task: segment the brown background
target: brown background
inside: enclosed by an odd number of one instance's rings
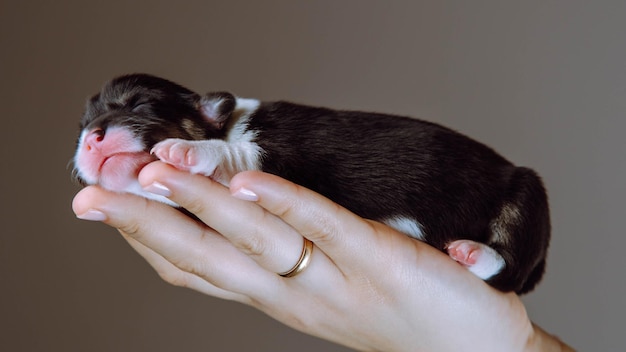
[[[115,74],[140,71],[165,76],[198,91],[230,90],[242,96],[266,99],[285,99],[339,108],[356,108],[417,116],[448,125],[491,145],[515,162],[533,167],[543,175],[550,192],[554,230],[548,273],[541,287],[524,299],[533,320],[583,351],[623,351],[626,285],[623,230],[626,169],[625,117],[626,105],[626,1],[406,1],[325,1],[305,2],[176,1],[93,2],[61,1],[0,1],[0,83],[2,228],[0,238],[0,351],[340,351],[344,349],[295,332],[251,309],[167,285],[110,227],[75,219],[69,205],[77,187],[71,183],[68,168],[84,100]]]

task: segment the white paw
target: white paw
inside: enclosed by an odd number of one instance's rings
[[[223,152],[220,147],[219,143],[214,143],[210,140],[194,141],[179,139],[167,139],[156,144],[150,152],[160,160],[182,170],[197,174],[202,174],[207,176],[211,176],[223,158]]]
[[[468,270],[480,278],[484,280],[488,279],[497,274],[504,268],[505,262],[501,255],[497,253],[494,249],[484,244],[468,240],[458,240],[449,244],[446,248],[448,253],[451,258],[468,268]]]

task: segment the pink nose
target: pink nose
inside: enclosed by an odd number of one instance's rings
[[[105,133],[103,129],[97,128],[88,133],[85,137],[84,142],[85,147],[87,151],[91,151],[93,149],[100,150],[99,146],[104,139],[105,137]]]

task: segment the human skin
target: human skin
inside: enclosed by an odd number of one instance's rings
[[[72,207],[79,218],[100,221],[118,229],[131,246],[150,263],[165,281],[210,295],[251,305],[289,326],[306,333],[359,350],[370,351],[551,351],[572,350],[557,339],[532,324],[520,299],[513,293],[503,293],[492,288],[441,252],[380,223],[363,219],[318,194],[272,175],[256,172],[246,172],[236,175],[228,188],[206,177],[187,173],[160,162],[154,162],[141,169],[139,183],[148,191],[166,196],[197,216],[202,222],[195,221],[172,207],[133,195],[113,193],[96,186],[86,187],[76,195]],[[295,277],[285,278],[276,274],[290,269],[296,262],[302,250],[303,236],[315,244],[310,265]]]

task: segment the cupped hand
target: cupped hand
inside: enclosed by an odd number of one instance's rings
[[[361,218],[318,194],[272,175],[256,172],[246,172],[236,175],[228,188],[203,176],[193,175],[159,162],[154,162],[145,167],[139,175],[140,184],[147,190],[167,197],[198,217],[198,221],[167,205],[132,195],[113,193],[94,186],[86,187],[76,195],[72,207],[79,218],[101,221],[118,229],[133,248],[149,262],[163,279],[175,285],[191,288],[206,294],[251,305],[289,326],[309,334],[361,350],[408,351],[521,351],[550,346],[558,350],[558,341],[532,325],[520,300],[515,294],[496,291],[442,253],[426,244],[410,238],[382,224]],[[298,275],[288,278],[277,275],[292,268],[301,254],[304,237],[315,243],[310,265]]]

